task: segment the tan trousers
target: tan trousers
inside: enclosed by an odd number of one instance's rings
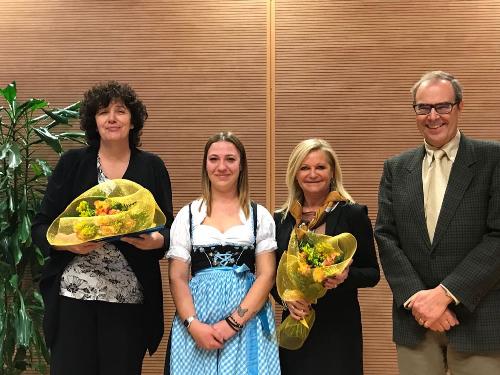
[[[418,346],[413,348],[397,345],[398,367],[399,365],[400,375],[444,375],[448,374],[455,375],[500,375],[500,352],[466,353],[462,352],[458,352],[448,345],[448,339],[444,333],[434,332],[429,330],[424,339]]]

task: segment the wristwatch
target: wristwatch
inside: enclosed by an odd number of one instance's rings
[[[193,321],[197,318],[196,315],[192,315],[188,317],[183,321],[183,325],[187,328],[189,328],[189,327]]]

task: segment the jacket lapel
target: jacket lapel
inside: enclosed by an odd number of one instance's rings
[[[424,206],[422,174],[422,163],[425,152],[424,145],[414,151],[411,157],[410,157],[406,166],[407,171],[406,184],[408,196],[409,207],[412,212],[408,213],[414,216],[417,227],[416,229],[421,235],[423,240],[430,250],[431,246],[425,218]]]
[[[335,230],[337,226],[339,220],[342,207],[342,206],[346,204],[345,202],[338,202],[338,205],[331,211],[327,212],[326,216],[325,225],[325,233],[330,235],[334,235],[336,232]]]
[[[437,224],[434,239],[432,246],[431,251],[435,248],[446,231],[446,229],[454,216],[459,205],[474,175],[474,168],[471,167],[477,162],[473,146],[462,133],[459,149],[451,170],[449,179],[443,202]]]

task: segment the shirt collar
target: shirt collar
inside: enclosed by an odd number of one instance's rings
[[[446,154],[449,160],[453,163],[457,155],[460,142],[461,134],[458,129],[456,135],[446,144],[441,148]],[[434,151],[438,149],[428,144],[424,139],[424,143],[426,154],[425,159],[429,166],[432,163]]]

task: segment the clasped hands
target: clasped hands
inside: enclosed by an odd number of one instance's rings
[[[224,319],[212,325],[204,323],[198,320],[194,320],[188,329],[191,335],[195,341],[198,347],[207,350],[213,350],[222,349],[225,342],[232,338],[236,333]]]
[[[447,306],[454,300],[446,294],[444,289],[439,285],[435,288],[426,290],[422,290],[414,294],[410,299],[410,301],[406,307],[411,310],[412,314],[419,325],[436,332],[444,332],[459,324],[459,322],[454,313]]]

